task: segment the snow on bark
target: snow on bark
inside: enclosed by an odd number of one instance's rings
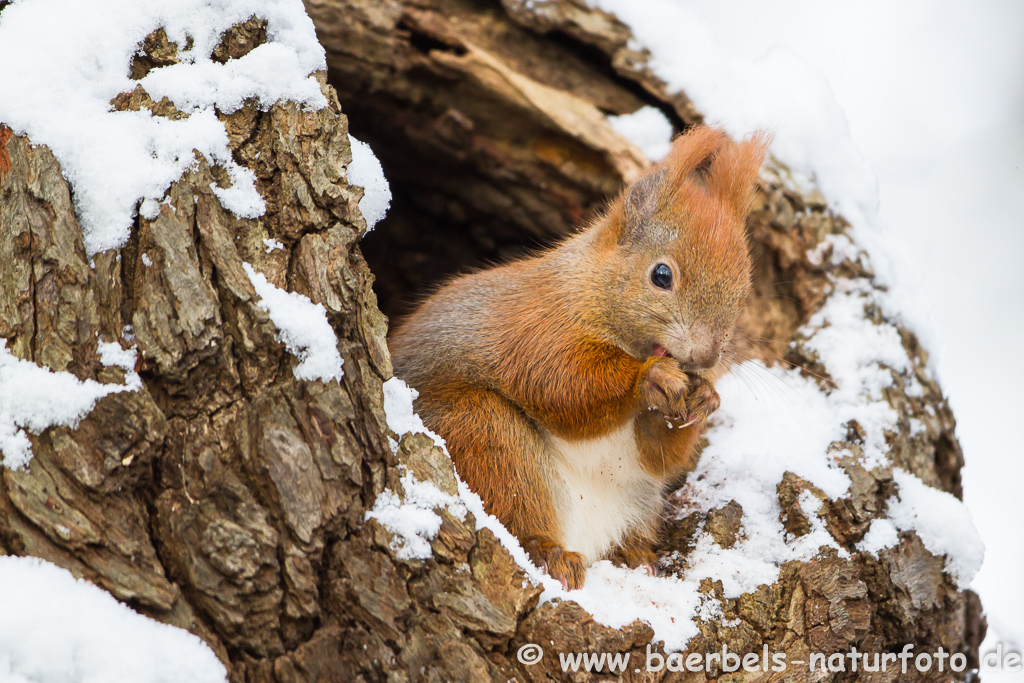
[[[35,0],[6,7],[0,19],[0,121],[53,151],[75,191],[76,206],[89,255],[124,245],[140,202],[160,202],[171,183],[196,163],[196,153],[227,170],[231,187],[213,187],[225,206],[242,217],[262,216],[266,205],[255,188],[253,171],[234,162],[226,130],[216,112],[231,113],[252,99],[265,109],[283,99],[321,109],[327,103],[312,73],[325,67],[323,50],[300,0],[230,0],[213,4],[200,0],[173,0],[157,3],[140,3],[129,0]],[[213,52],[225,31],[255,14],[266,19],[267,42],[239,57],[215,62]],[[145,38],[160,27],[168,40],[180,46],[166,65],[138,78],[129,73],[131,64]],[[182,115],[172,119],[154,115],[149,111],[115,111],[111,106],[112,99],[142,86],[155,102],[166,98]]]

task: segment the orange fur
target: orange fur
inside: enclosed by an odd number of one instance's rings
[[[0,123],[0,181],[11,169],[11,164],[8,150],[6,149],[6,145],[13,133],[11,129]]]
[[[566,453],[608,448],[623,441],[601,441],[630,428],[635,446],[635,463],[628,463],[623,485],[658,496],[648,507],[616,503],[644,519],[611,534],[619,540],[604,553],[628,564],[649,563],[660,493],[642,482],[664,482],[695,465],[695,447],[707,418],[718,407],[712,380],[723,370],[717,359],[749,290],[750,265],[744,224],[766,141],[761,135],[740,143],[730,141],[722,132],[700,126],[675,140],[670,154],[622,192],[601,220],[545,254],[451,280],[392,332],[391,345],[397,374],[420,391],[417,407],[426,425],[446,438],[457,471],[537,560],[572,588],[584,581],[585,560],[571,536],[573,502],[560,497],[574,485],[600,488],[603,475],[588,474],[588,463],[565,463]],[[652,268],[670,266],[673,277],[670,291],[651,283]]]

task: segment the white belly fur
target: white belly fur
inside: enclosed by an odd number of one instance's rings
[[[629,531],[648,525],[660,514],[662,482],[641,469],[632,423],[630,422],[617,431],[594,439],[571,441],[548,435],[553,456],[548,481],[559,518],[563,545],[569,550],[583,554],[589,563],[600,559],[620,542]]]

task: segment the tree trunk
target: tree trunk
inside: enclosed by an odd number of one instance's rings
[[[236,161],[254,170],[268,213],[259,219],[240,219],[223,209],[210,187],[223,173],[202,162],[173,185],[157,219],[138,218],[126,247],[87,258],[68,186],[52,153],[16,135],[6,143],[11,170],[0,176],[0,335],[18,358],[106,383],[124,382],[125,372],[99,361],[98,341],[138,347],[143,390],[105,396],[77,428],[55,427],[31,437],[33,457],[26,470],[0,469],[0,553],[39,556],[92,581],[142,613],[196,633],[216,651],[235,681],[570,680],[553,654],[528,667],[515,656],[524,643],[550,643],[549,652],[626,652],[642,663],[654,631],[641,621],[617,630],[601,625],[571,600],[537,603],[540,592],[490,531],[445,512],[428,560],[401,560],[387,528],[365,515],[385,488],[402,491],[400,463],[453,494],[452,466],[426,436],[409,434],[391,449],[381,386],[392,373],[367,253],[385,310],[397,314],[428,285],[461,268],[513,255],[566,234],[647,163],[640,150],[611,130],[604,117],[653,104],[680,130],[702,119],[691,103],[653,77],[622,23],[580,1],[306,0],[328,54],[329,74],[321,80],[331,106],[315,113],[284,102],[264,112],[251,105],[224,117]],[[812,652],[894,651],[911,642],[917,652],[964,652],[974,667],[985,626],[977,596],[957,588],[914,532],[876,556],[855,549],[896,488],[891,466],[868,467],[856,423],[834,448],[854,486],[837,501],[790,474],[778,486],[785,527],[799,537],[809,522],[798,501],[805,491],[825,500],[820,515],[845,554],[828,549],[809,562],[786,564],[777,582],[737,599],[725,599],[720,582],[701,588],[722,601],[724,617],[702,622],[688,652],[786,652],[792,662]],[[783,167],[767,169],[749,225],[757,267],[755,289],[743,321],[751,356],[772,364],[778,357],[826,377],[830,373],[796,333],[846,281],[871,281],[870,269],[859,257],[831,258],[827,241],[850,231],[819,195],[792,190]],[[895,380],[884,398],[900,415],[899,429],[888,437],[892,463],[959,497],[962,459],[949,406],[925,366],[928,357],[911,332],[899,328],[922,391]],[[339,384],[301,381],[241,265],[246,261],[281,289],[298,292],[323,305],[339,338],[345,373]],[[349,122],[380,156],[395,196],[390,216],[364,240],[359,190],[346,182]],[[661,554],[685,558],[700,526],[725,545],[735,539],[744,512],[733,508],[693,513],[666,528]],[[173,115],[138,90],[114,105]],[[705,674],[628,672],[624,680],[704,680]],[[803,680],[807,673],[739,673],[732,680]],[[896,674],[828,674],[815,680],[896,680]],[[239,30],[235,42],[258,44],[261,32]],[[286,248],[267,252],[264,238],[278,239]],[[876,311],[878,325],[896,325]]]

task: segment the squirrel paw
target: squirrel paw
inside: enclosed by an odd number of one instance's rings
[[[661,413],[671,420],[685,422],[689,420],[687,403],[694,375],[688,375],[675,359],[662,357],[655,360],[650,366],[643,381],[641,396],[647,407]]]
[[[720,398],[713,386],[710,382],[696,375],[690,375],[691,390],[686,398],[686,409],[688,422],[702,423],[718,410],[720,406]]]
[[[566,550],[562,545],[547,539],[535,537],[529,539],[522,545],[535,563],[542,568],[553,578],[559,580],[563,587],[569,590],[580,589],[584,584],[586,572],[586,564],[584,556],[579,553]]]
[[[644,568],[647,573],[652,576],[658,575],[656,554],[648,547],[637,544],[631,544],[626,547],[620,546],[613,551],[607,558],[617,566],[624,566],[631,569]]]

